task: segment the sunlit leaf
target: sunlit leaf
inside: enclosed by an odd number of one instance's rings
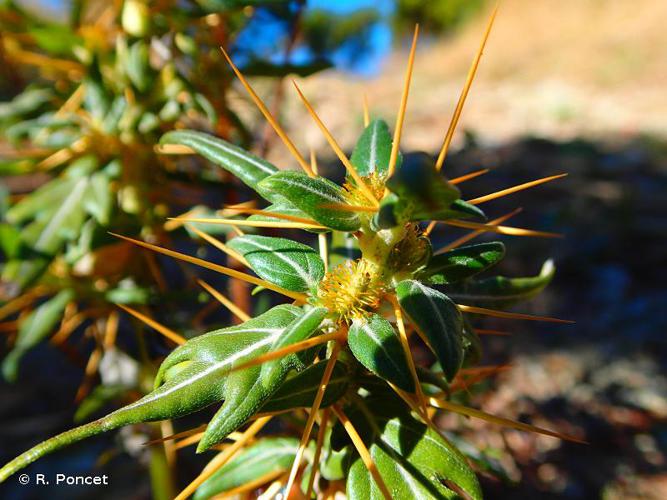
[[[268,162],[246,151],[241,148],[219,138],[200,132],[189,130],[170,131],[161,137],[160,144],[176,144],[188,146],[212,162],[229,171],[251,188],[257,190],[259,182],[263,179],[278,172],[277,168]],[[271,201],[275,200],[270,193],[265,197]],[[263,195],[262,191],[257,191]]]
[[[414,392],[415,388],[406,356],[397,333],[389,322],[380,315],[374,314],[366,318],[358,318],[353,321],[349,329],[348,338],[348,345],[359,362],[372,372],[402,389],[409,392]]]
[[[464,354],[462,342],[462,332],[463,326],[462,315],[452,300],[445,295],[414,280],[404,280],[397,285],[396,290],[400,305],[416,328],[427,340],[438,359],[448,380],[454,378],[462,363]]]
[[[419,278],[434,284],[449,284],[458,282],[482,272],[497,264],[505,256],[505,246],[500,242],[490,242],[460,247],[432,257],[427,267],[419,273]]]
[[[218,470],[199,487],[193,497],[194,500],[204,500],[248,483],[273,472],[287,471],[294,460],[299,444],[299,440],[295,438],[279,437],[269,437],[260,440],[246,448],[225,465]]]
[[[382,120],[376,119],[369,124],[359,138],[350,159],[360,176],[367,176],[375,172],[382,174],[386,174],[388,168],[393,138],[389,131],[388,125]],[[402,160],[400,156],[397,165],[399,167]]]
[[[347,203],[342,189],[334,183],[321,177],[311,178],[301,172],[291,171],[283,171],[275,174],[263,180],[259,185],[262,191],[285,198],[293,205],[321,224],[332,229],[343,231],[353,231],[359,228],[360,222],[358,215],[353,212],[327,207],[328,205],[343,204]]]
[[[229,241],[228,246],[243,255],[253,269],[258,275],[266,280],[289,290],[301,292],[314,289],[322,278],[324,274],[324,265],[317,252],[307,245],[283,238],[270,237],[254,235],[246,235],[233,238]]]

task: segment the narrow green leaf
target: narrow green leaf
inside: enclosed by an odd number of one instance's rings
[[[387,173],[393,140],[393,139],[386,122],[380,119],[375,119],[365,129],[356,144],[350,159],[360,176],[367,176],[375,172],[383,175]],[[400,157],[397,166],[400,167]]]
[[[272,394],[270,398],[261,408],[260,412],[268,412],[285,411],[300,408],[311,408],[314,401],[327,365],[327,361],[321,361],[290,377]],[[322,400],[320,407],[325,408],[337,402],[347,391],[350,381],[348,369],[343,362],[337,361],[334,366],[331,376]]]
[[[18,118],[39,110],[44,105],[54,98],[54,90],[48,89],[30,88],[15,97],[12,101],[0,103],[0,122],[14,118]]]
[[[31,218],[48,207],[53,207],[59,205],[61,200],[71,191],[76,181],[73,179],[61,178],[57,178],[44,185],[22,199],[8,210],[6,214],[7,221],[13,224],[19,224]]]
[[[13,348],[4,359],[2,365],[3,374],[6,380],[15,381],[18,374],[19,363],[24,354],[48,336],[62,318],[62,314],[66,306],[74,297],[74,291],[66,288],[42,304],[25,318],[20,324],[16,342]]]
[[[309,310],[299,318],[295,319],[278,339],[269,347],[269,352],[277,351],[283,348],[307,339],[317,332],[328,311],[325,307],[316,307]],[[309,352],[305,352],[287,356],[287,358],[281,358],[275,359],[262,364],[259,380],[260,383],[266,386],[274,384],[273,380],[279,377],[285,378],[281,371],[287,367],[296,367],[300,365],[299,360],[308,358]]]
[[[458,282],[482,272],[497,264],[505,256],[505,246],[500,242],[490,242],[460,247],[432,257],[427,267],[420,272],[418,277],[427,281],[432,284],[449,284]]]
[[[395,289],[401,306],[413,324],[428,341],[442,367],[447,379],[451,380],[456,374],[461,366],[464,355],[462,341],[463,322],[461,313],[454,303],[447,296],[436,290],[430,288],[415,280],[406,280],[399,283]]]
[[[289,470],[295,457],[299,444],[299,440],[295,438],[281,437],[269,437],[262,439],[247,447],[205,481],[196,491],[193,497],[194,500],[204,500],[246,484],[269,473]]]
[[[61,434],[39,444],[10,462],[0,469],[0,481],[42,456],[75,442],[128,424],[176,418],[201,409],[224,399],[226,404],[238,405],[259,375],[260,367],[229,373],[230,369],[237,363],[241,363],[266,352],[292,322],[303,314],[302,309],[289,305],[280,305],[240,325],[213,331],[192,339],[175,349],[163,362],[156,377],[154,390],[139,400],[95,421]]]
[[[315,289],[324,275],[324,264],[316,251],[306,245],[283,238],[270,237],[254,235],[246,235],[232,238],[227,245],[242,254],[256,273],[264,279],[289,290],[301,292]]]
[[[332,229],[343,231],[354,231],[360,227],[360,220],[357,214],[353,212],[327,207],[332,204],[347,204],[343,191],[338,185],[324,178],[311,178],[301,172],[291,171],[283,171],[270,176],[263,180],[259,185],[262,191],[285,198],[293,205],[321,224]]]
[[[125,63],[127,75],[134,86],[141,92],[148,90],[152,82],[152,71],[149,62],[149,49],[146,43],[142,40],[137,40],[129,49]]]
[[[478,281],[466,282],[461,289],[452,287],[446,291],[449,296],[464,304],[501,308],[507,307],[518,302],[531,298],[539,293],[548,285],[555,275],[555,267],[552,260],[548,260],[543,265],[538,276],[519,278],[510,278],[498,276]]]
[[[246,151],[241,148],[219,138],[200,132],[189,130],[170,131],[161,137],[160,144],[176,144],[188,146],[212,162],[227,170],[271,202],[275,199],[269,192],[267,196],[258,187],[259,181],[279,171],[277,168],[268,162]]]
[[[347,406],[344,410],[364,441],[377,468],[393,498],[440,499],[460,499],[462,492],[473,500],[480,500],[482,496],[478,481],[463,455],[450,443],[438,433],[415,419],[402,401],[385,386],[366,387],[371,393],[352,406]],[[346,489],[349,500],[381,499],[382,494],[375,481],[358,455],[354,453],[348,466]],[[340,445],[349,442],[344,430],[338,423],[331,434],[331,444],[334,449],[340,449]],[[343,449],[350,449],[350,444]]]
[[[372,372],[402,389],[409,392],[415,392],[415,387],[406,356],[397,333],[389,322],[378,314],[374,314],[367,318],[360,318],[354,319],[348,333],[348,344],[357,360],[364,366]]]
[[[85,220],[85,213],[83,209],[83,200],[87,190],[89,182],[87,178],[82,178],[74,181],[71,189],[63,199],[59,200],[59,204],[54,207],[48,207],[46,211],[24,229],[22,239],[25,243],[35,250],[48,255],[53,255],[59,251],[66,240],[76,239]],[[54,209],[52,213],[47,212]]]
[[[277,388],[281,385],[290,369],[302,370],[305,366],[301,360],[309,354],[305,353],[293,354],[256,366],[251,367],[231,373],[224,384],[228,389],[225,395],[225,403],[210,421],[197,449],[200,453],[217,443],[241,425],[258,410]],[[309,337],[318,330],[319,326],[327,311],[323,308],[313,308],[293,321],[270,345],[256,351],[255,357],[266,352],[271,352]],[[237,366],[242,360],[234,362]]]
[[[381,434],[373,440],[369,450],[372,458],[394,498],[439,499],[458,499],[462,497],[454,490],[459,488],[467,493],[471,499],[481,500],[482,496],[481,490],[474,473],[459,452],[449,443],[431,429],[409,417],[386,419],[379,415],[375,423],[381,430]],[[382,494],[361,459],[357,458],[349,470],[346,486],[348,500],[365,500],[373,498],[382,498]],[[448,484],[456,489],[447,488]]]
[[[100,225],[105,226],[109,224],[112,206],[112,196],[110,180],[104,173],[97,173],[91,176],[89,185],[83,199],[83,205],[86,211],[94,217]]]

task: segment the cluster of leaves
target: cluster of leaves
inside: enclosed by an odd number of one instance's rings
[[[248,421],[259,418],[251,428],[276,414],[310,407],[310,425],[323,408],[318,443],[306,433],[299,447],[296,439],[269,437],[259,439],[206,479],[197,491],[196,499],[230,491],[249,479],[284,473],[295,458],[310,462],[302,475],[302,490],[317,493],[346,477],[348,498],[374,498],[380,495],[426,498],[481,497],[479,484],[466,459],[432,423],[430,414],[421,406],[430,400],[445,401],[459,372],[479,360],[480,340],[459,306],[437,286],[475,301],[507,302],[537,293],[551,280],[551,270],[536,278],[517,280],[498,277],[476,281],[475,276],[498,263],[504,257],[505,247],[499,242],[470,245],[435,255],[419,223],[423,221],[485,217],[478,208],[462,200],[458,188],[441,175],[427,157],[403,160],[398,154],[391,172],[392,138],[386,124],[378,119],[365,128],[351,158],[357,176],[347,178],[344,188],[311,172],[284,171],[220,139],[195,131],[172,131],[162,137],[162,144],[188,146],[233,174],[270,203],[266,209],[246,220],[279,227],[286,220],[302,220],[307,230],[331,235],[326,262],[312,247],[290,239],[247,234],[231,239],[227,246],[272,288],[294,299],[294,304],[277,306],[237,326],[220,329],[192,338],[173,351],[162,363],[151,394],[103,418],[42,443],[0,470],[2,479],[42,455],[68,443],[130,423],[176,418],[224,400],[198,442],[199,453],[214,447]],[[407,342],[406,327],[414,330],[437,360],[431,367],[415,367]],[[351,240],[356,259],[336,254],[334,241]],[[377,198],[375,210],[362,204],[369,192]],[[142,246],[169,253],[159,247],[137,241]]]
[[[11,318],[21,312],[15,346],[3,365],[4,378],[15,381],[21,356],[59,327],[65,311],[74,312],[74,304],[85,305],[88,323],[108,317],[114,303],[143,305],[156,299],[155,275],[160,263],[146,261],[145,253],[111,236],[109,232],[150,234],[157,242],[169,239],[163,227],[165,216],[185,211],[223,178],[207,164],[177,161],[154,150],[160,136],[168,130],[191,127],[213,131],[224,138],[247,144],[252,134],[228,105],[229,74],[219,50],[252,21],[257,8],[269,8],[286,21],[294,22],[300,12],[286,1],[227,1],[149,2],[141,0],[110,2],[94,0],[74,3],[68,24],[41,18],[11,2],[3,3],[0,13],[3,46],[0,55],[22,90],[11,101],[0,103],[0,129],[3,139],[0,151],[0,175],[15,177],[10,190],[0,189],[0,246],[3,256],[0,290],[0,305],[24,295],[33,299],[2,311],[1,316]],[[309,73],[327,66],[320,61],[315,67],[303,68],[255,59],[247,67],[253,73],[281,77],[292,71]],[[189,197],[183,197],[183,181],[187,181]],[[33,79],[29,86],[22,85],[22,78]]]

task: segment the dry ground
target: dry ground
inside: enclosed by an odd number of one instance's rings
[[[497,142],[527,135],[563,139],[576,137],[603,138],[613,135],[633,135],[639,132],[667,136],[667,59],[664,54],[667,49],[667,3],[662,0],[504,0],[461,121],[461,130],[471,129],[483,140]],[[423,36],[420,42],[405,127],[404,149],[435,151],[439,146],[472,58],[478,46],[488,15],[482,15],[451,36],[440,39]],[[350,148],[360,129],[362,92],[368,93],[373,114],[393,122],[401,91],[407,52],[407,39],[400,50],[395,51],[385,64],[381,75],[374,79],[360,80],[335,71],[321,73],[302,81],[304,90],[343,146]],[[296,141],[304,150],[311,146],[329,156],[324,140],[312,121],[305,113],[289,84],[282,119],[293,132]],[[284,148],[274,147],[274,161],[286,159]]]

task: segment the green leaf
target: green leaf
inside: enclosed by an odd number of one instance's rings
[[[7,221],[14,224],[19,224],[33,217],[38,213],[49,207],[53,207],[59,205],[61,200],[71,191],[75,183],[75,179],[58,178],[49,182],[22,199],[8,210],[6,214]]]
[[[431,158],[424,154],[412,156],[388,179],[386,184],[391,193],[383,199],[378,213],[374,220],[377,227],[385,229],[397,226],[409,221],[440,220],[475,217],[482,220],[486,219],[484,213],[477,207],[459,199],[460,194],[458,189],[447,181],[440,173],[436,171]]]
[[[87,190],[89,182],[87,178],[72,179],[71,190],[59,202],[56,206],[47,208],[39,217],[24,229],[22,239],[25,243],[35,250],[48,255],[55,255],[62,247],[66,240],[75,239],[79,234],[82,225],[85,219],[85,214],[83,208],[83,200]]]
[[[474,473],[461,453],[438,433],[415,419],[396,396],[387,390],[372,393],[356,405],[346,407],[345,411],[364,441],[377,468],[393,498],[438,499],[459,499],[461,489],[470,499],[478,500],[482,498],[481,489]],[[346,491],[348,499],[353,500],[382,499],[382,493],[360,458],[355,453],[347,475]],[[331,442],[340,441],[340,437],[344,432],[339,424],[332,431]]]
[[[176,418],[201,409],[224,399],[225,405],[238,406],[259,374],[261,367],[254,367],[229,373],[233,367],[264,353],[284,334],[288,326],[303,315],[302,309],[289,305],[279,305],[257,317],[235,326],[213,331],[191,339],[174,350],[162,363],[156,377],[154,390],[139,400],[95,421],[61,434],[39,444],[10,462],[0,469],[0,481],[42,456],[72,443],[128,424]],[[294,366],[299,359],[294,355],[285,358],[285,363]],[[233,417],[242,423],[246,421],[237,414]],[[246,419],[253,413],[247,413]]]
[[[149,64],[149,49],[146,43],[142,40],[137,40],[129,49],[126,61],[126,71],[129,78],[133,85],[141,92],[148,90],[152,82],[152,71]]]
[[[510,278],[498,276],[478,281],[466,282],[462,289],[454,288],[446,291],[451,297],[469,305],[475,305],[499,308],[504,308],[516,303],[533,297],[542,291],[550,282],[555,274],[555,267],[552,260],[548,260],[543,265],[538,276],[519,278]]]
[[[2,369],[5,379],[9,381],[15,381],[18,374],[19,363],[24,354],[44,339],[62,319],[62,314],[66,306],[74,297],[74,291],[66,288],[42,304],[25,318],[20,324],[16,342],[13,348],[3,360]]]
[[[315,289],[324,275],[324,264],[316,251],[306,245],[282,238],[251,235],[246,235],[232,238],[227,245],[242,254],[252,268],[259,276],[268,281],[289,290],[301,292]]]
[[[406,391],[415,392],[415,387],[406,356],[397,333],[389,322],[378,314],[372,314],[369,318],[354,318],[348,334],[348,344],[354,355],[359,362],[373,373]]]
[[[197,449],[200,453],[217,443],[240,426],[262,406],[276,389],[281,385],[290,369],[295,368],[299,370],[305,368],[301,358],[309,353],[290,354],[290,355],[255,366],[232,372],[226,380],[225,385],[228,389],[225,395],[225,403],[210,421]],[[293,321],[271,344],[256,352],[255,357],[266,352],[271,352],[309,337],[316,332],[327,311],[325,308],[313,308]],[[240,359],[235,364],[241,363]]]
[[[360,176],[367,176],[375,172],[383,175],[387,173],[393,140],[386,122],[380,119],[375,119],[364,130],[357,143],[350,159]],[[397,164],[397,168],[400,167],[400,155]]]
[[[461,366],[464,355],[462,341],[463,320],[460,312],[455,303],[439,291],[430,288],[415,280],[406,280],[399,283],[396,287],[396,291],[401,307],[419,332],[426,338],[442,367],[447,379],[451,380],[456,374]]]
[[[262,209],[264,212],[288,215],[307,219],[310,217],[306,213],[293,206],[286,200],[281,200],[276,203],[270,205]],[[283,219],[263,214],[254,214],[247,218],[250,220],[280,222],[286,221]]]
[[[99,224],[106,227],[109,223],[112,207],[112,196],[110,179],[103,173],[97,173],[91,176],[89,185],[83,199],[83,205],[85,210],[96,219]]]
[[[285,171],[274,174],[260,182],[259,186],[263,192],[277,195],[286,199],[293,205],[311,217],[319,223],[329,228],[342,231],[356,231],[360,226],[360,219],[356,213],[329,207],[326,205],[337,204],[347,204],[343,191],[338,185],[324,178],[310,178],[304,173],[292,171]]]
[[[230,172],[251,188],[270,201],[276,200],[269,192],[266,197],[264,192],[258,189],[259,182],[277,172],[277,168],[268,162],[246,151],[241,148],[219,138],[200,132],[189,130],[179,130],[166,133],[160,140],[160,144],[176,144],[188,146],[212,162]]]
[[[0,223],[0,247],[5,257],[5,261],[16,257],[20,247],[20,230],[15,226],[5,223]]]
[[[449,284],[458,282],[482,272],[497,264],[505,256],[505,246],[500,242],[490,242],[460,247],[432,257],[427,267],[419,273],[418,278],[427,281],[432,284]]]
[[[295,438],[281,437],[270,437],[262,439],[247,447],[205,481],[196,491],[193,497],[194,500],[204,500],[246,484],[258,478],[271,473],[289,470],[295,457],[299,444],[299,440]]]
[[[30,27],[28,31],[39,47],[53,55],[71,55],[74,47],[82,44],[83,39],[67,27],[53,24],[36,27]]]
[[[270,398],[261,408],[261,412],[270,412],[285,411],[300,408],[311,408],[314,401],[328,361],[321,361],[290,377],[272,394]],[[343,362],[337,361],[334,366],[331,376],[322,400],[320,407],[325,408],[337,402],[347,391],[350,380],[348,369]]]
[[[31,88],[16,96],[12,101],[0,103],[0,122],[15,118],[23,117],[38,110],[47,103],[54,97],[54,92],[50,89]]]
[[[394,498],[437,499],[460,499],[460,495],[453,489],[447,488],[447,483],[468,493],[470,499],[481,500],[482,493],[474,473],[457,450],[431,429],[409,417],[385,419],[379,415],[376,419],[376,424],[381,430],[381,434],[375,436],[369,450],[372,458]],[[349,500],[383,498],[380,491],[361,459],[357,459],[349,470],[346,487]]]

